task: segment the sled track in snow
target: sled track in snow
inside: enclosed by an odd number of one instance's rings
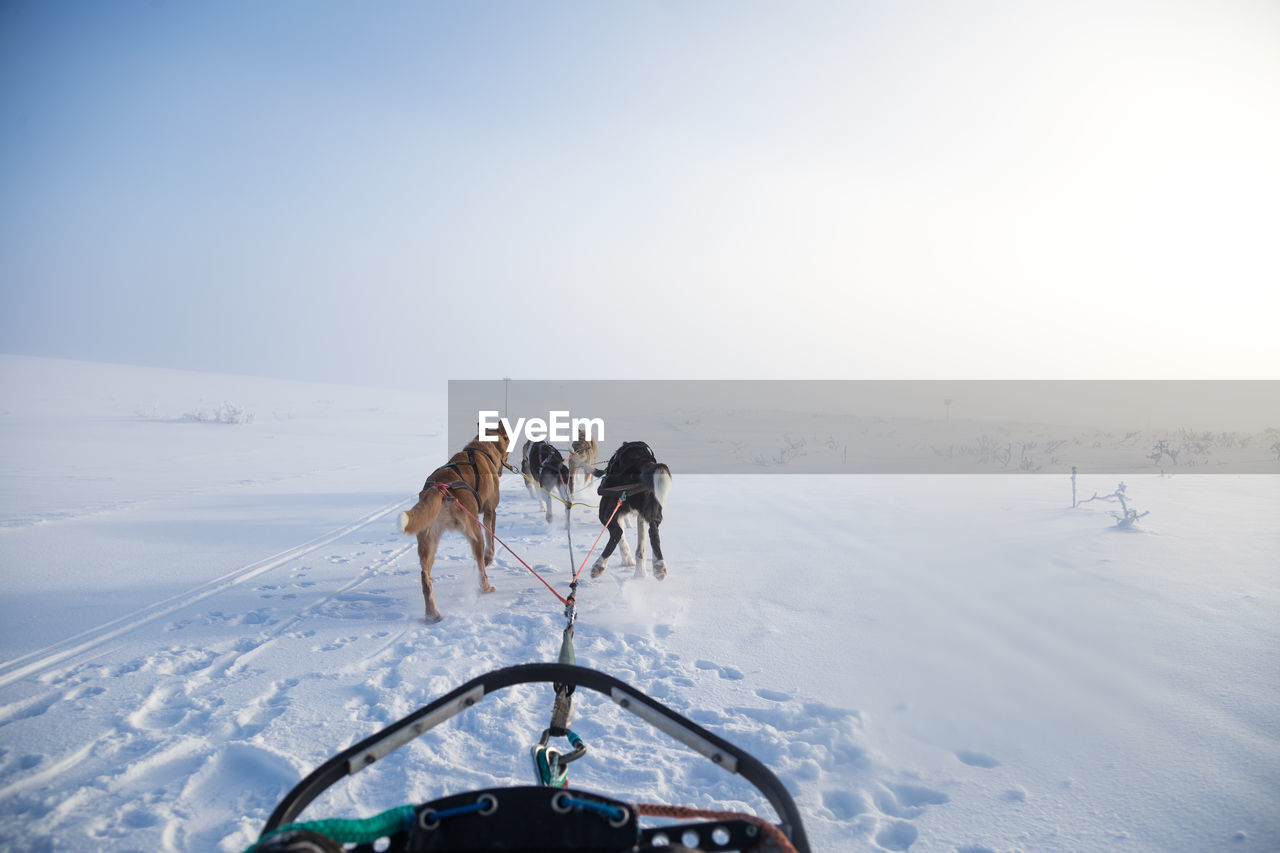
[[[158,602],[41,649],[0,664],[0,688],[81,654],[154,620],[159,619],[258,576],[328,545],[384,517],[403,506],[404,501],[400,500],[378,509],[350,523],[290,549],[256,562],[248,564],[187,592]]]

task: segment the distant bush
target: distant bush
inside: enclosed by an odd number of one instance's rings
[[[199,422],[219,423],[240,425],[252,423],[254,419],[254,414],[239,406],[224,402],[210,413],[203,408],[183,414],[184,419]]]
[[[1077,506],[1094,500],[1100,500],[1112,502],[1118,501],[1121,507],[1121,512],[1110,511],[1111,515],[1117,520],[1117,526],[1126,528],[1132,526],[1141,518],[1149,514],[1149,510],[1139,513],[1128,505],[1125,494],[1126,486],[1122,481],[1113,494],[1100,496],[1095,492],[1091,498],[1078,502]]]

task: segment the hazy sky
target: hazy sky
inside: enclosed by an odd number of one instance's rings
[[[1277,378],[1280,358],[1280,4],[1270,0],[1047,2],[287,2],[86,2],[0,1],[0,351],[344,382],[442,389],[450,378]]]

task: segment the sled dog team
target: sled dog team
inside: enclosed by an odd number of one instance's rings
[[[579,472],[586,487],[598,477],[600,524],[607,524],[610,539],[592,567],[591,577],[598,577],[606,570],[610,556],[621,543],[624,565],[636,566],[636,577],[644,577],[645,535],[653,549],[653,574],[660,580],[667,574],[658,532],[672,477],[667,466],[658,462],[649,446],[641,441],[624,442],[613,454],[603,470],[597,469],[598,445],[583,432],[571,443],[568,460],[549,441],[524,442],[521,469],[528,491],[543,506],[543,491],[568,503]],[[441,537],[448,530],[460,531],[468,541],[478,568],[481,591],[494,592],[485,569],[494,561],[496,510],[500,499],[499,482],[511,441],[503,425],[484,430],[490,441],[478,436],[428,476],[415,506],[399,515],[399,529],[406,534],[416,536],[427,622],[438,622],[442,617],[435,601],[431,570]],[[637,545],[634,557],[623,536],[622,518],[636,516]],[[546,499],[546,521],[552,521],[552,500]]]

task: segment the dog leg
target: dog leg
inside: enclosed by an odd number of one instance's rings
[[[496,505],[494,506],[485,508],[483,513],[485,528],[483,534],[485,538],[484,561],[484,566],[487,567],[493,564],[495,557],[495,536],[494,532],[496,527]]]
[[[428,623],[438,623],[443,618],[435,602],[431,577],[431,571],[438,542],[435,538],[429,538],[421,533],[418,537],[418,551],[421,568],[421,580],[425,606],[425,618]]]
[[[638,565],[636,559],[631,550],[624,534],[619,543],[621,547],[623,565],[630,567]]]
[[[637,541],[636,556],[637,562],[641,562],[645,559],[646,551],[646,539],[648,535],[649,524],[642,516],[638,516],[637,525]]]
[[[620,542],[625,545],[623,538],[623,531],[617,520],[613,519],[609,522],[608,529],[610,537],[603,552],[594,564],[591,573],[592,578],[599,577],[607,568],[608,560]],[[604,507],[602,503],[602,514],[604,514]]]
[[[522,478],[530,497],[533,498],[538,497],[535,493],[531,478],[531,472],[526,459],[521,465]]]
[[[646,577],[644,566],[645,554],[647,531],[649,526],[643,516],[638,515],[637,520],[637,542],[634,578],[642,578]]]
[[[591,578],[597,578],[607,570],[608,558],[603,556],[598,557],[593,565],[591,573]]]
[[[490,593],[496,590],[490,583],[485,570],[486,566],[484,548],[484,532],[474,519],[468,519],[464,532],[470,542],[474,558],[477,563],[479,574],[481,591],[485,593]]]
[[[653,524],[649,526],[649,535],[654,557],[653,572],[656,579],[660,580],[664,579],[667,573],[667,568],[662,554],[659,536],[659,524]]]

